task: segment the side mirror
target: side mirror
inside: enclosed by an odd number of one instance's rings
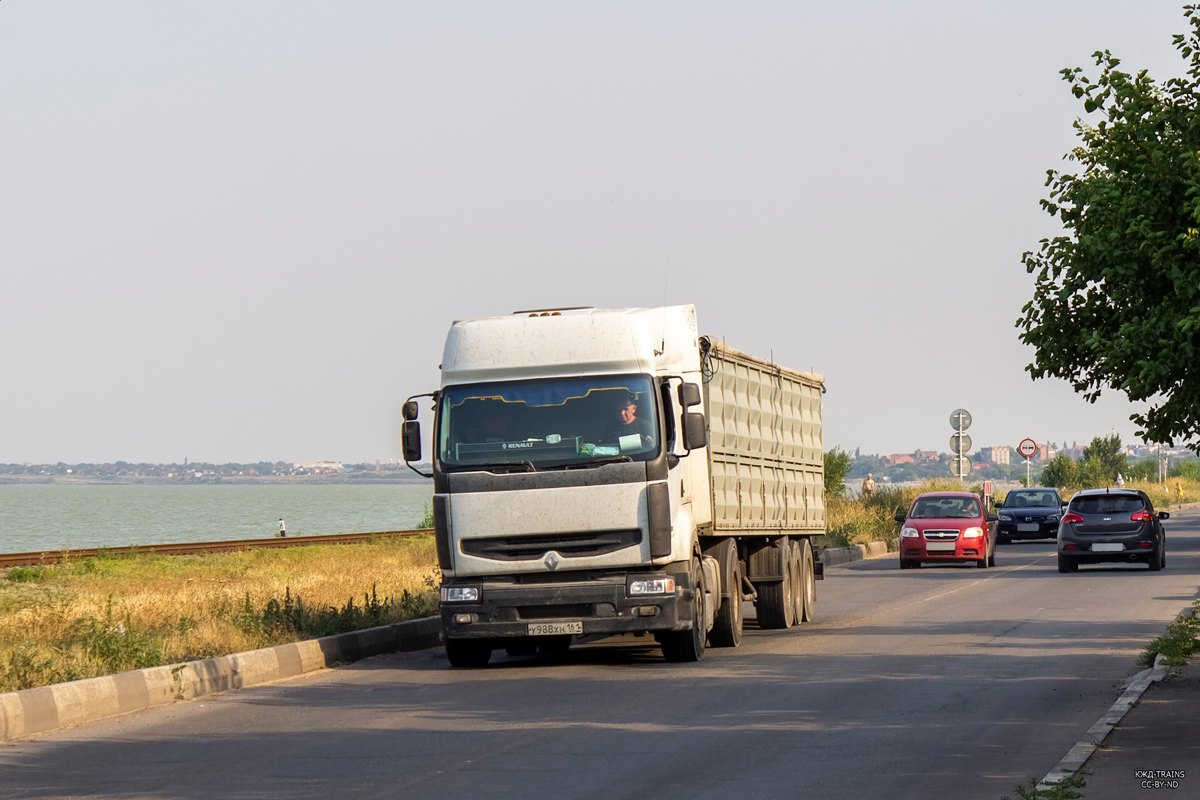
[[[1164,520],[1169,519],[1170,515],[1168,512],[1161,512],[1157,515],[1160,520]]]
[[[418,405],[415,401],[411,400],[404,403],[402,409],[402,416],[405,421],[412,421],[418,419]]]
[[[698,385],[690,383],[681,383],[678,389],[678,397],[681,407],[685,410],[691,407],[701,404],[702,400],[700,389]]]
[[[417,420],[407,419],[402,426],[402,448],[404,460],[409,463],[420,462],[422,455],[420,424]],[[415,411],[415,402],[405,403],[405,409],[407,413],[407,406],[412,405]]]
[[[684,448],[690,451],[705,447],[707,443],[706,422],[704,414],[696,412],[685,412],[683,416],[683,425],[682,436]]]
[[[894,520],[899,523],[903,523],[906,521],[907,517],[906,513],[899,513],[894,516]]]
[[[998,522],[998,515],[994,513],[989,513],[985,515],[988,522]]]

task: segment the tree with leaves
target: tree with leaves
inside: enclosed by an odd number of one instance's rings
[[[1027,368],[1033,378],[1062,377],[1093,403],[1105,388],[1124,392],[1130,400],[1150,402],[1148,411],[1131,415],[1143,439],[1170,444],[1200,439],[1200,16],[1195,5],[1183,8],[1191,31],[1174,36],[1174,44],[1187,64],[1186,76],[1157,83],[1143,70],[1134,75],[1119,69],[1120,61],[1107,50],[1093,54],[1099,75],[1093,81],[1078,67],[1061,73],[1089,117],[1073,123],[1081,141],[1066,158],[1079,164],[1077,172],[1048,171],[1049,196],[1041,206],[1062,223],[1064,235],[1042,240],[1039,249],[1022,256],[1027,272],[1037,275],[1034,295],[1017,322],[1021,340],[1036,347],[1035,358]]]
[[[844,496],[846,489],[844,482],[853,465],[853,456],[848,452],[836,447],[824,454],[823,472],[825,494],[835,496]]]

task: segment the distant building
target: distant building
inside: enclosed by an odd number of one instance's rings
[[[1007,465],[1011,464],[1011,448],[1008,446],[997,446],[991,447],[980,448],[979,457],[981,461],[988,462],[998,465]]]
[[[909,464],[914,463],[914,459],[912,455],[908,454],[891,454],[893,455],[883,456],[881,460],[885,466],[892,467],[902,464]]]
[[[939,455],[937,451],[925,451],[917,450],[912,453],[914,463],[919,464],[934,464],[939,462]]]

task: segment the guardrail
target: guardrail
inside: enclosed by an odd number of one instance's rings
[[[103,555],[128,555],[138,553],[152,553],[164,555],[191,555],[212,553],[233,552],[256,548],[283,548],[316,544],[351,544],[360,543],[374,537],[402,537],[431,534],[433,529],[416,529],[412,530],[304,536],[293,536],[211,542],[181,543],[121,547],[60,550],[7,554],[0,554],[0,569],[21,566],[53,564]]]

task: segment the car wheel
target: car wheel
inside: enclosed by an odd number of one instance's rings
[[[1065,573],[1077,571],[1078,565],[1074,559],[1063,555],[1058,555],[1058,571],[1061,573]]]
[[[986,548],[985,550],[985,556],[976,560],[976,567],[980,569],[986,569],[989,565],[989,559],[986,553]]]
[[[995,567],[996,562],[995,559],[995,550],[988,556],[987,563],[989,567]]]
[[[1164,547],[1160,545],[1151,555],[1148,561],[1148,566],[1150,571],[1159,571],[1162,569],[1164,562]]]

